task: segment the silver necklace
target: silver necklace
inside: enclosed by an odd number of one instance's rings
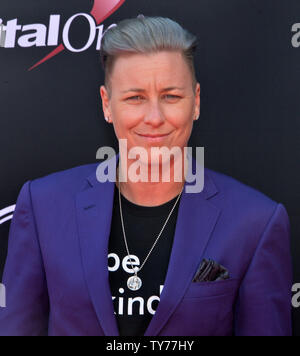
[[[128,278],[127,285],[129,289],[135,291],[141,288],[142,284],[142,282],[141,278],[137,276],[137,273],[140,272],[151,253],[158,241],[163,231],[173,212],[180,198],[183,191],[184,187],[182,189],[176,200],[174,205],[169,214],[162,228],[155,241],[145,259],[140,268],[136,267],[133,267],[128,247],[125,231],[123,217],[121,202],[120,184],[120,180],[118,183],[119,189],[119,200],[120,214],[123,233],[124,240],[128,256],[134,275]]]

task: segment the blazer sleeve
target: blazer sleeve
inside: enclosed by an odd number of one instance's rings
[[[30,188],[31,181],[27,181],[23,186],[19,194],[9,232],[8,251],[2,282],[5,286],[6,292],[6,308],[0,308],[0,336],[30,336],[47,335],[48,324],[49,306],[45,274],[39,245],[32,204]]]
[[[291,309],[292,267],[290,249],[290,230],[289,219],[286,210],[282,204],[277,204],[276,208],[263,233],[250,264],[241,284],[237,300],[235,314],[235,335],[242,336],[289,336],[292,334]]]

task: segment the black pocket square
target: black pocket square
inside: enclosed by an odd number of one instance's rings
[[[229,279],[229,273],[227,269],[221,265],[214,261],[210,259],[203,259],[201,262],[199,267],[193,279],[193,282],[200,282],[205,281],[205,282],[222,280]]]

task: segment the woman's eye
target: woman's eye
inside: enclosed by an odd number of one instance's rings
[[[141,96],[133,96],[128,98],[125,100],[132,101],[139,101],[143,100],[143,97]]]
[[[180,98],[180,97],[176,95],[167,94],[163,97],[169,100],[176,100]]]

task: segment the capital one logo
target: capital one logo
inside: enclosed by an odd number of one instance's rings
[[[67,49],[72,52],[82,52],[91,47],[97,37],[96,49],[100,49],[101,40],[103,33],[103,25],[99,25],[118,9],[126,0],[94,0],[94,4],[90,13],[79,13],[74,15],[65,22],[62,32],[62,43],[59,44],[59,31],[61,26],[60,15],[50,15],[48,28],[45,24],[34,24],[20,25],[17,19],[8,20],[6,26],[0,17],[0,43],[5,48],[24,47],[22,48],[34,47],[57,46],[50,53],[32,66],[29,70],[33,69]],[[74,48],[69,39],[69,34],[72,24],[79,18],[83,18],[89,24],[90,32],[86,42],[82,48]]]

